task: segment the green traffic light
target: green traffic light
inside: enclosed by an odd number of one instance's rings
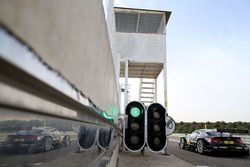
[[[140,109],[136,107],[132,107],[130,111],[131,116],[136,118],[137,117],[141,114],[141,113]]]

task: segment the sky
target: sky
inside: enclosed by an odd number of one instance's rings
[[[168,108],[167,108],[169,115],[173,117],[176,122],[183,121],[187,122],[198,121],[209,121],[213,122],[218,121],[224,121],[228,122],[235,121],[242,121],[250,122],[250,9],[250,0],[115,0],[115,6],[159,10],[172,11],[167,27],[166,33],[167,49],[167,58]]]

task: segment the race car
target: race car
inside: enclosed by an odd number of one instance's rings
[[[198,153],[202,154],[208,152],[216,152],[214,151],[223,152],[236,152],[244,156],[249,156],[249,147],[245,144],[242,141],[240,137],[233,137],[231,133],[224,129],[200,129],[196,130],[190,134],[180,138],[179,146],[182,150],[187,148],[196,150]]]
[[[23,130],[19,131],[14,134],[10,135],[8,135],[6,139],[2,144],[2,150],[16,150],[25,149],[29,151],[29,153],[33,153],[35,151],[42,151],[46,152],[50,150],[55,146],[59,144],[60,144],[66,147],[67,146],[71,143],[69,135],[65,135],[64,132],[62,132],[55,128],[49,127],[35,127],[37,128],[33,128],[30,130]]]

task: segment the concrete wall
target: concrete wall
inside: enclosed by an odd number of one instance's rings
[[[141,62],[147,62],[164,63],[166,60],[166,38],[165,34],[155,34],[133,33],[124,33],[116,32],[115,35],[114,47],[114,51],[115,55],[120,55],[121,62],[123,60],[129,59],[130,61]]]
[[[102,0],[103,2],[104,11],[105,15],[105,19],[107,23],[107,27],[110,40],[111,40],[112,36],[113,19],[114,12],[113,7],[114,9],[114,0]]]
[[[102,3],[100,0],[93,0],[89,1],[77,0],[72,1],[68,0],[51,0],[47,1],[21,0],[0,0],[0,23],[9,29],[28,45],[35,50],[42,59],[54,69],[58,71],[101,108],[110,112],[119,111],[119,100],[117,89],[117,81],[115,76],[114,63],[112,58],[109,40]]]
[[[116,79],[116,82],[119,83],[120,65],[120,61],[119,56],[115,55],[114,52],[114,35],[115,29],[114,12],[114,0],[102,0],[103,2],[105,16],[107,28],[108,30],[109,37],[111,49],[114,63]],[[117,88],[117,92],[120,92],[120,86],[118,83]],[[120,102],[120,93],[118,96]]]

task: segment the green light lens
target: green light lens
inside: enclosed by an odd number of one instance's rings
[[[140,109],[136,107],[132,107],[130,111],[131,116],[136,118],[137,117],[139,116],[141,111],[140,110]]]

